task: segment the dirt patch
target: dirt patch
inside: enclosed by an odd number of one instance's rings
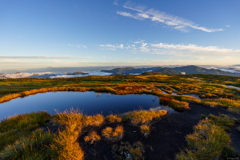
[[[97,133],[101,135],[101,130],[105,128],[106,126],[115,127],[118,125],[123,125],[125,131],[122,141],[132,144],[139,141],[144,145],[145,151],[145,159],[150,160],[171,160],[175,159],[175,155],[182,149],[187,145],[185,138],[187,134],[193,133],[193,126],[197,125],[201,117],[201,114],[210,115],[208,114],[218,115],[219,113],[223,114],[240,119],[240,115],[235,114],[227,111],[223,109],[216,108],[212,108],[205,106],[197,104],[190,104],[191,109],[186,111],[182,113],[174,113],[164,116],[159,120],[154,122],[151,126],[151,132],[149,137],[145,138],[141,133],[139,127],[134,127],[126,123],[119,123],[111,124],[107,123],[98,128],[89,129],[97,131]],[[84,134],[79,137],[79,142],[85,153],[85,159],[88,160],[113,160],[112,148],[111,148],[113,144],[120,144],[120,141],[112,143],[113,142],[108,142],[103,139],[96,143],[92,145],[90,145],[84,142],[84,137],[87,133]],[[240,133],[232,129],[233,133],[231,137],[233,141],[233,145],[240,153]]]

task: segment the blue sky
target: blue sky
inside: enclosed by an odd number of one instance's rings
[[[240,4],[240,0],[231,0],[227,1],[223,0],[178,0],[158,1],[134,0],[130,1],[122,0],[106,0],[102,1],[96,0],[83,1],[73,0],[69,1],[65,0],[53,0],[49,1],[45,0],[0,0],[0,69],[17,69],[47,67],[70,67],[93,66],[104,66],[113,65],[117,66],[136,65],[226,65],[239,64],[240,60],[240,12],[239,8]]]

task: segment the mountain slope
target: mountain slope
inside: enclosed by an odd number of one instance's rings
[[[134,74],[138,73],[139,74],[151,71],[151,72],[156,73],[167,74],[172,75],[181,74],[181,72],[185,72],[187,74],[209,74],[218,75],[235,76],[240,77],[240,74],[238,73],[234,73],[223,71],[216,69],[208,69],[192,65],[188,66],[184,66],[180,67],[170,68],[165,67],[165,68],[160,67],[144,68],[135,68],[131,67],[121,68],[117,68],[110,70],[102,70],[102,72],[106,72],[111,73],[114,75],[123,75]]]

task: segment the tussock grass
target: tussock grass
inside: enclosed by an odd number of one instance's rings
[[[227,134],[222,126],[218,126],[219,118],[217,118],[216,123],[217,124],[213,124],[211,119],[209,120],[201,120],[198,125],[197,124],[194,128],[194,133],[192,134],[187,135],[188,149],[185,150],[187,151],[182,151],[178,154],[177,155],[177,159],[182,160],[193,159],[204,160],[208,159],[211,160],[223,158],[232,158],[237,157],[237,153],[236,152],[231,146],[231,140],[229,135]],[[228,156],[231,155],[230,157]]]
[[[104,122],[104,118],[101,114],[97,114],[93,116],[84,116],[82,120],[82,122],[84,126],[84,127],[91,126],[99,126]]]
[[[122,118],[120,116],[111,114],[112,115],[108,115],[105,119],[107,121],[111,122],[112,123],[117,122],[121,122],[122,120]]]
[[[50,121],[50,117],[51,118],[49,114],[45,112],[36,112],[38,113],[33,113],[21,115],[18,115],[10,117],[7,119],[1,120],[0,125],[0,150],[2,150],[6,145],[14,143],[14,142],[22,137],[26,137],[30,135],[32,131],[38,128],[43,125],[47,122]]]
[[[112,147],[112,151],[114,155],[115,158],[118,159],[125,159],[140,160],[144,160],[144,156],[143,155],[145,152],[144,148],[141,142],[137,142],[132,145],[131,145],[127,142],[121,142],[122,143],[118,146],[117,144],[114,144]]]
[[[93,116],[83,116],[82,111],[81,111],[77,109],[76,110],[72,108],[69,111],[67,110],[61,113],[59,111],[54,117],[54,122],[56,122],[64,126],[77,125],[77,128],[80,130],[85,127],[92,126],[99,126],[104,122],[104,118],[101,114],[97,114]]]
[[[150,133],[150,126],[146,125],[141,125],[140,128],[142,134],[146,137],[148,137],[148,136]]]
[[[90,142],[88,143],[92,144],[96,141],[99,141],[101,138],[101,136],[96,133],[98,132],[95,131],[90,132],[87,136],[84,137],[84,141],[86,142]]]
[[[219,116],[215,116],[211,114],[209,116],[209,121],[216,125],[223,127],[225,130],[229,130],[230,128],[234,126],[234,125],[237,120],[237,119],[229,117],[226,115],[220,114]]]
[[[153,118],[160,118],[162,116],[167,114],[167,111],[165,110],[153,111],[149,111],[141,110],[139,111],[134,111],[127,114],[124,118],[125,119],[130,119],[132,125],[136,126],[140,124],[146,124],[153,120]]]
[[[58,135],[50,146],[53,154],[52,155],[53,159],[65,160],[74,159],[79,160],[83,160],[84,154],[84,153],[79,144],[77,141],[79,134],[81,131],[80,132],[78,126],[76,123],[65,127],[67,128],[63,131],[60,131]]]
[[[189,109],[189,103],[187,102],[181,102],[172,98],[173,97],[160,97],[160,104],[165,105],[167,105],[178,111],[182,111],[186,109]]]
[[[169,106],[178,111],[182,111],[186,109],[189,109],[189,103],[185,102],[181,102],[176,100],[172,100],[170,104],[169,105]]]
[[[4,160],[15,159],[23,160],[30,159],[52,159],[50,158],[52,155],[52,151],[49,146],[52,143],[55,136],[55,135],[49,133],[43,132],[44,131],[40,129],[36,129],[27,139],[26,137],[22,137],[22,138],[18,140],[14,143],[5,147],[5,149],[0,152],[0,159]]]
[[[195,103],[201,103],[201,100],[197,98],[190,96],[184,96],[186,95],[179,96],[177,95],[172,97],[176,98],[175,99],[186,102]]]
[[[236,113],[240,113],[240,100],[234,100],[223,98],[219,98],[221,99],[213,100],[209,100],[211,99],[205,100],[204,100],[201,102],[205,105],[212,106],[217,106],[224,107],[228,108],[228,110]]]
[[[117,141],[121,139],[122,139],[124,131],[123,127],[121,126],[117,126],[114,131],[113,128],[109,127],[106,127],[106,128],[102,130],[102,135],[109,141]]]

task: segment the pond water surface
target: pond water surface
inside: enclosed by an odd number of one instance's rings
[[[115,95],[107,93],[99,93],[93,92],[87,91],[89,92],[55,92],[41,93],[33,95],[27,97],[14,99],[8,102],[2,103],[0,105],[0,119],[9,117],[17,114],[21,114],[40,111],[46,111],[51,114],[56,114],[55,109],[61,112],[71,108],[78,109],[82,110],[84,114],[91,114],[102,113],[103,115],[107,115],[113,113],[122,113],[134,110],[140,109],[140,107],[143,109],[153,109],[155,108],[168,110],[170,112],[175,112],[172,108],[159,105],[159,97],[152,95],[141,94],[141,95],[136,94],[120,95]]]

